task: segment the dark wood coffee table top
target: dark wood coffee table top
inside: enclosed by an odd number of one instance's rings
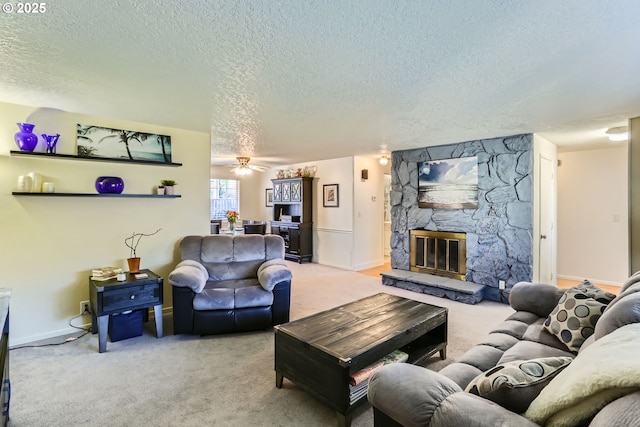
[[[278,326],[276,328],[336,358],[345,365],[382,344],[392,342],[399,332],[405,332],[407,328],[426,323],[448,312],[446,308],[436,306],[384,293],[380,293],[369,297]]]

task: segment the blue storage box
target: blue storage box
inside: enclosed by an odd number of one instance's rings
[[[143,310],[136,310],[110,315],[109,317],[108,334],[111,342],[114,342],[137,336],[141,336],[143,331]]]

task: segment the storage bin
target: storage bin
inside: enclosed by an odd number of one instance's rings
[[[143,310],[136,310],[110,315],[109,317],[108,334],[111,342],[114,342],[137,336],[141,336],[143,331]]]

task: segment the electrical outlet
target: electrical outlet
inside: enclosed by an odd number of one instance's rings
[[[500,290],[504,290],[506,287],[506,282],[503,280],[499,280],[499,288]]]
[[[81,301],[80,304],[80,314],[91,313],[90,306],[90,301]]]

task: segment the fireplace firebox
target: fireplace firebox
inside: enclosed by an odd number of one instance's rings
[[[446,232],[414,229],[416,230],[410,230],[410,271],[426,273],[453,278],[460,280],[466,280],[466,234],[457,232]]]

